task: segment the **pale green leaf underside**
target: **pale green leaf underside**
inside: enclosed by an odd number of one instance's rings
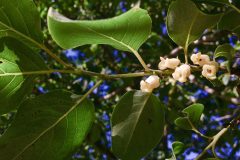
[[[36,7],[33,1],[31,0],[1,0],[0,3],[0,38],[5,37],[12,37],[17,39],[23,42],[29,46],[29,47],[33,48],[33,43],[30,41],[35,41],[39,43],[42,43],[42,39],[41,24],[40,17]]]
[[[90,128],[94,118],[94,107],[91,101],[85,100],[68,114],[69,110],[76,105],[71,93],[66,91],[54,91],[38,97],[24,101],[21,105],[14,121],[11,126],[0,139],[0,155],[1,159],[8,160],[61,160],[71,157],[72,152],[80,145]]]
[[[172,40],[177,44],[185,48],[194,41],[200,38],[204,31],[206,29],[216,25],[219,20],[221,16],[221,14],[215,15],[208,15],[200,11],[194,3],[190,0],[177,0],[172,2],[169,8],[167,18],[167,25],[168,33]]]
[[[133,50],[138,50],[141,45],[146,41],[151,31],[151,19],[146,10],[138,8],[134,8],[127,12],[119,16],[112,18],[101,20],[94,20],[90,21],[84,20],[71,20],[61,15],[50,7],[48,14],[48,26],[50,33],[55,41],[62,47],[66,49],[84,45],[89,44],[103,44],[110,45],[120,50],[133,52]]]
[[[231,66],[235,52],[234,48],[229,44],[224,44],[219,46],[218,46],[215,51],[214,56],[214,58],[223,57],[224,57],[228,60],[227,67],[227,68],[230,73],[231,68],[230,70]]]
[[[155,146],[160,140],[163,134],[164,120],[164,111],[163,106],[158,99],[158,98],[151,94],[139,91],[130,91],[123,96],[115,108],[113,114],[111,121],[112,129],[112,149],[115,155],[122,159],[127,160],[127,159],[132,160],[139,159],[147,154],[150,150],[154,148]]]
[[[33,86],[33,81],[35,77],[34,75],[11,75],[11,73],[20,73],[28,71],[32,71],[47,70],[47,68],[44,63],[40,56],[20,42],[11,38],[5,38],[0,41],[0,78],[0,114],[6,113],[18,107],[20,103],[28,93],[32,90]],[[6,74],[9,76],[1,76]]]

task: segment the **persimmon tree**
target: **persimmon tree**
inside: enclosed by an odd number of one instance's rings
[[[117,16],[99,20],[73,20],[63,15],[55,8],[49,7],[47,17],[47,24],[48,30],[54,42],[63,49],[73,49],[80,46],[91,45],[91,47],[98,45],[107,45],[119,51],[126,52],[126,58],[134,56],[140,65],[134,72],[127,72],[116,74],[110,74],[88,70],[83,67],[76,66],[54,53],[53,47],[45,45],[40,15],[35,4],[32,0],[0,0],[0,47],[0,111],[1,115],[16,111],[14,118],[9,126],[0,138],[0,157],[5,160],[26,159],[69,159],[75,151],[84,141],[92,128],[95,118],[93,99],[88,98],[106,79],[110,84],[119,79],[124,81],[130,78],[137,79],[133,82],[139,87],[130,89],[116,102],[111,118],[112,153],[118,158],[125,160],[137,160],[145,156],[160,143],[167,125],[172,125],[183,130],[189,130],[204,138],[208,143],[195,159],[201,159],[209,155],[208,150],[213,159],[219,158],[215,151],[218,142],[226,133],[235,129],[239,123],[240,113],[239,108],[230,118],[229,122],[213,135],[207,135],[201,132],[198,125],[204,113],[204,105],[200,103],[194,103],[188,104],[176,114],[171,105],[166,105],[154,92],[171,84],[173,90],[184,85],[188,85],[194,79],[204,79],[211,83],[212,87],[227,86],[232,76],[236,78],[232,89],[238,97],[239,71],[233,67],[237,49],[227,43],[218,45],[213,54],[200,52],[194,54],[190,45],[197,43],[207,31],[224,31],[231,34],[240,35],[239,24],[240,10],[227,0],[214,0],[210,1],[198,0],[176,0],[171,2],[168,9],[166,20],[167,31],[169,36],[182,53],[177,56],[162,56],[155,60],[159,65],[155,68],[140,55],[141,46],[148,41],[149,37],[155,36],[152,32],[152,20],[147,10],[140,8],[139,4],[135,5],[128,11]],[[71,75],[75,75],[87,77],[94,77],[99,80],[84,94],[80,95],[63,89],[53,90],[38,96],[29,96],[37,82],[36,78],[40,76],[46,76],[57,73]],[[170,159],[175,159],[188,147],[179,141],[174,141],[172,145],[171,157],[164,157]],[[220,6],[221,10],[214,14],[210,14],[202,8],[200,4]],[[62,67],[53,68],[40,52],[42,51]],[[174,102],[174,97],[163,91],[162,95],[169,96]],[[222,63],[217,60],[223,58]],[[208,88],[209,94],[213,93]],[[143,78],[140,82],[138,77]]]

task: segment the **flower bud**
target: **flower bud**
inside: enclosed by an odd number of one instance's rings
[[[202,71],[202,75],[208,79],[212,80],[216,79],[216,74],[218,70],[218,66],[219,67],[217,62],[213,61],[208,64],[203,65]]]
[[[152,90],[159,87],[160,86],[159,77],[154,75],[153,75],[149,77],[144,81],[143,79],[140,83],[140,89],[144,92],[152,92]]]
[[[189,65],[185,64],[184,64],[179,67],[177,67],[172,75],[174,79],[178,81],[184,83],[182,82],[186,82],[188,77],[189,77],[191,73],[191,69]]]
[[[210,61],[210,59],[208,55],[201,54],[201,52],[196,53],[198,54],[192,54],[191,59],[191,61],[195,64],[202,66],[205,64],[208,64]]]
[[[180,60],[176,58],[170,58],[172,59],[167,58],[165,59],[162,57],[160,57],[160,61],[161,60],[158,66],[160,70],[164,70],[168,68],[170,69],[174,69],[180,64]]]

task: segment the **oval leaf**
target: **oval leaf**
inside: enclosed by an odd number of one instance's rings
[[[62,47],[66,49],[84,45],[89,44],[105,44],[110,45],[120,50],[127,51],[138,50],[141,45],[145,42],[150,34],[151,30],[151,19],[145,10],[138,8],[134,8],[127,12],[119,16],[113,18],[102,20],[96,20],[90,21],[82,20],[71,20],[61,15],[51,8],[50,7],[48,14],[48,26],[50,33],[55,41]]]
[[[232,61],[234,56],[235,52],[234,48],[229,44],[224,44],[219,46],[218,46],[215,51],[214,56],[214,58],[223,57],[224,57],[228,60],[227,67],[227,68],[230,73]]]
[[[193,104],[184,109],[182,112],[186,114],[186,117],[180,117],[175,120],[175,124],[179,127],[183,129],[189,130],[193,129],[192,127],[192,123],[193,125],[197,125],[203,112],[204,108],[204,106],[202,104],[196,103],[194,104]]]
[[[193,104],[184,109],[182,112],[187,114],[187,116],[192,123],[194,124],[198,123],[203,112],[204,108],[204,106],[202,104],[196,103],[194,104]]]
[[[174,155],[178,155],[182,153],[184,151],[185,147],[185,146],[182,142],[176,141],[172,143],[172,148]]]
[[[132,160],[139,159],[144,156],[156,146],[159,142],[163,134],[164,126],[164,108],[157,97],[152,94],[139,91],[130,91],[125,94],[120,100],[114,110],[111,121],[112,129],[112,149],[115,155],[122,159],[127,160]]]
[[[239,38],[240,34],[240,22],[238,21],[240,18],[240,13],[234,10],[232,10],[223,15],[219,23],[218,24],[218,29],[223,30],[225,30],[232,31],[232,32],[237,34]]]
[[[93,121],[94,115],[94,107],[91,101],[85,100],[80,104],[78,105],[72,97],[71,99],[72,94],[70,92],[62,91],[55,91],[35,98],[24,101],[21,105],[14,121],[10,127],[0,139],[0,155],[1,159],[9,160],[10,159],[19,159],[24,160],[41,159],[62,160],[71,155],[75,148],[79,146],[85,137]],[[77,107],[73,110],[70,110],[74,107]]]
[[[32,91],[33,85],[33,81],[37,75],[23,75],[27,72],[43,70],[48,70],[44,63],[42,59],[39,55],[34,53],[32,50],[16,40],[7,38],[0,40],[0,98],[0,114],[6,113],[18,107],[27,94]]]
[[[205,29],[209,28],[216,25],[219,20],[221,16],[221,14],[215,15],[209,15],[204,13],[200,11],[194,3],[190,0],[177,0],[172,2],[169,8],[167,18],[167,25],[168,33],[172,40],[177,44],[185,48],[194,41],[200,38]]]
[[[31,0],[1,0],[0,3],[0,38],[5,37],[12,37],[17,39],[28,44],[29,47],[33,48],[32,45],[33,45],[32,41],[36,41],[37,42],[42,43],[42,39],[41,24],[40,16],[36,7],[33,1]]]
[[[180,117],[175,120],[175,124],[179,127],[186,130],[192,130],[192,127],[190,123],[189,122],[188,117]]]

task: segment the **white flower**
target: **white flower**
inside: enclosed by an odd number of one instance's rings
[[[154,75],[153,75],[149,77],[144,81],[143,79],[140,83],[140,89],[144,92],[152,92],[153,90],[154,89],[159,87],[160,85],[159,79],[160,80],[158,76]]]
[[[191,59],[191,61],[195,64],[202,66],[205,64],[208,64],[210,61],[210,59],[208,55],[201,54],[201,52],[196,53],[198,54],[192,54]]]
[[[164,70],[168,68],[170,69],[174,69],[180,64],[180,60],[176,58],[169,58],[171,59],[167,58],[165,59],[162,57],[160,57],[160,62],[158,66],[160,70]]]
[[[216,74],[218,70],[218,63],[213,61],[208,64],[205,64],[203,67],[202,71],[202,75],[208,79],[212,80],[216,79]]]
[[[187,81],[187,79],[190,75],[191,73],[191,69],[189,65],[185,64],[184,64],[179,67],[177,67],[172,75],[174,79],[180,81],[178,82],[182,82],[182,83]]]

